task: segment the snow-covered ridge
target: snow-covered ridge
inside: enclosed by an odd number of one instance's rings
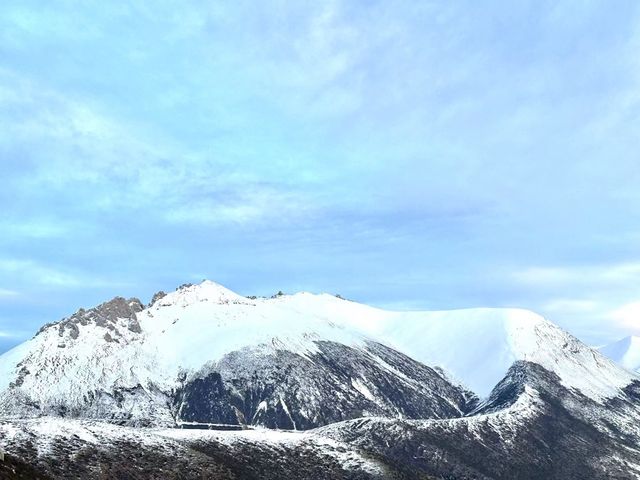
[[[348,345],[362,345],[366,337],[345,323],[332,321],[331,315],[316,311],[310,303],[321,298],[321,304],[342,302],[329,295],[316,296],[301,294],[271,298],[248,299],[208,280],[201,284],[184,287],[167,295],[137,315],[145,337],[145,343],[149,350],[163,359],[166,368],[177,365],[187,369],[193,369],[217,360],[227,353],[239,350],[248,346],[265,345],[276,350],[285,350],[304,355],[317,351],[316,340],[334,341]]]
[[[484,308],[438,312],[415,312],[398,314],[386,324],[384,332],[397,348],[428,364],[441,366],[481,396],[486,396],[516,360],[524,360],[536,363],[557,374],[565,387],[577,389],[588,397],[598,400],[618,395],[619,391],[637,377],[622,369],[610,360],[538,314],[523,309],[488,309]]]

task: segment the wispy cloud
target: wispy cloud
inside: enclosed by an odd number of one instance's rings
[[[594,344],[610,342],[626,334],[640,332],[640,305],[637,301],[638,295],[637,285],[640,280],[640,262],[623,262],[605,264],[526,268],[513,274],[514,281],[527,290],[525,294],[531,298],[537,296],[540,300],[532,300],[531,306],[573,330],[577,326]],[[567,298],[567,293],[575,295]]]
[[[0,340],[4,340],[6,344],[7,343],[12,344],[17,343],[24,340],[29,337],[32,333],[20,329],[10,330],[0,328]]]
[[[0,270],[5,278],[19,277],[21,279],[25,279],[41,285],[64,287],[77,287],[83,285],[83,279],[76,275],[56,270],[52,268],[38,264],[32,261],[18,260],[0,260]]]
[[[572,284],[576,284],[580,285],[598,283],[636,283],[640,281],[640,262],[629,262],[627,263],[621,263],[601,265],[594,265],[563,267],[529,267],[519,271],[514,272],[513,276],[516,281],[533,286],[539,285],[552,286],[560,286]]]
[[[17,259],[6,259],[0,259],[0,276],[7,282],[23,284],[25,282],[36,285],[61,288],[92,288],[106,286],[124,286],[128,284],[119,280],[110,281],[99,276],[84,272],[78,272],[77,269],[67,269],[63,270],[31,260]],[[10,295],[12,290],[7,290]]]
[[[636,302],[632,302],[615,309],[608,315],[608,319],[613,320],[618,326],[631,331],[636,334],[640,334],[640,301]]]
[[[260,224],[266,222],[282,224],[307,217],[318,207],[312,203],[312,197],[301,193],[287,193],[272,189],[248,184],[244,188],[244,192],[230,192],[226,195],[219,195],[213,198],[197,198],[190,202],[171,208],[167,211],[166,218],[173,222],[185,222],[212,226],[230,224]]]
[[[55,221],[35,217],[31,219],[16,219],[0,220],[0,231],[5,232],[13,239],[22,238],[32,238],[36,239],[57,238],[67,235],[74,227],[73,223],[66,223],[60,220]],[[76,224],[75,228],[79,228]]]
[[[271,186],[265,187],[254,173],[237,169],[224,160],[204,156],[173,144],[142,127],[111,118],[94,105],[63,95],[7,72],[0,76],[0,85],[4,83],[4,103],[25,116],[22,122],[0,116],[5,143],[20,141],[29,142],[37,155],[30,157],[31,168],[22,175],[19,168],[15,173],[14,189],[19,195],[28,192],[36,198],[41,194],[54,195],[75,210],[96,213],[117,210],[152,210],[169,221],[186,221],[208,225],[233,224],[284,217],[304,206],[308,206],[313,197],[286,190],[287,181],[270,180]],[[55,223],[45,220],[32,219],[28,221],[6,223],[3,228],[17,236],[45,237],[59,235],[65,230],[64,222]],[[80,194],[82,201],[77,203],[72,200]],[[36,151],[36,145],[40,145],[41,152]]]
[[[581,299],[558,298],[549,301],[543,305],[544,311],[565,313],[567,312],[590,313],[601,307],[595,300]]]

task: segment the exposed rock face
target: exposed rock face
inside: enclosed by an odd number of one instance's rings
[[[151,300],[147,306],[150,307],[154,305],[157,301],[163,298],[167,295],[164,291],[157,291],[153,296]]]
[[[116,297],[111,300],[89,310],[81,309],[71,316],[61,321],[57,324],[60,338],[64,336],[65,332],[69,334],[73,339],[77,339],[79,334],[79,325],[85,326],[92,323],[100,327],[108,328],[114,333],[111,337],[116,337],[121,334],[118,329],[118,320],[128,320],[127,327],[130,331],[137,333],[141,333],[141,328],[136,315],[144,308],[140,300],[136,298],[125,299],[121,297]]]
[[[137,298],[116,298],[88,310],[80,309],[74,314],[55,323],[45,325],[30,342],[35,346],[16,364],[15,377],[4,392],[0,388],[0,414],[21,417],[39,415],[56,415],[110,419],[120,422],[131,421],[136,424],[149,424],[151,419],[170,418],[166,395],[137,375],[130,366],[123,365],[117,358],[118,353],[130,351],[130,360],[133,364],[147,361],[140,358],[145,354],[139,348],[142,331],[137,315],[145,308]],[[101,388],[85,388],[82,384],[94,383]],[[131,420],[135,414],[146,418]]]
[[[382,416],[396,418],[449,418],[462,416],[475,406],[477,398],[446,380],[440,373],[396,351],[377,343],[368,343],[365,351],[332,342],[317,341],[317,352],[305,356],[286,351],[263,348],[244,349],[227,355],[192,378],[187,380],[177,394],[177,420],[184,421],[256,425],[279,429],[304,430],[347,419],[365,416]]]
[[[31,463],[27,463],[23,460],[12,455],[7,454],[2,462],[0,460],[0,479],[7,480],[53,480],[53,477],[52,477],[35,467]]]

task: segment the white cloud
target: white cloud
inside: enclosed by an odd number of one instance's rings
[[[36,239],[57,238],[63,237],[71,229],[71,225],[60,221],[54,222],[47,219],[42,219],[35,218],[31,219],[27,219],[0,221],[0,230],[11,236],[11,238],[32,238]]]
[[[531,302],[531,307],[538,310],[573,333],[593,343],[609,342],[619,337],[640,333],[640,309],[639,292],[637,287],[640,283],[640,262],[628,262],[602,265],[587,265],[571,267],[531,267],[514,273],[513,277],[529,297],[537,296],[540,300]]]
[[[614,264],[567,267],[530,267],[513,273],[513,278],[517,281],[524,284],[535,286],[539,285],[554,286],[574,284],[603,283],[640,282],[640,262],[615,263]]]
[[[167,212],[166,217],[171,222],[204,224],[208,225],[237,224],[241,225],[250,223],[267,222],[279,223],[308,216],[313,210],[312,198],[299,194],[280,192],[267,188],[254,188],[250,185],[246,185],[246,191],[217,199],[200,198],[189,203],[170,208]]]
[[[558,299],[554,299],[543,305],[543,310],[551,312],[566,312],[589,313],[594,311],[599,308],[598,302],[591,300],[566,298],[560,298]]]
[[[0,298],[7,298],[19,296],[19,292],[17,291],[8,289],[0,288]]]
[[[619,326],[623,328],[629,329],[636,333],[640,333],[640,301],[639,301],[626,304],[612,311],[608,316],[608,318],[614,321]]]
[[[30,334],[29,333],[28,331],[18,330],[4,330],[0,329],[0,339],[12,339],[16,340],[21,339],[26,339],[25,337]]]
[[[49,267],[42,265],[30,260],[4,259],[0,259],[0,272],[10,277],[18,277],[27,279],[37,284],[52,286],[61,286],[65,287],[78,286],[82,284],[79,278],[71,274],[59,271]]]
[[[307,208],[312,200],[310,196],[291,193],[288,179],[274,180],[282,183],[264,186],[259,173],[238,168],[226,160],[192,151],[144,125],[112,117],[97,106],[68,96],[13,73],[0,69],[0,103],[24,114],[21,122],[0,115],[0,144],[10,145],[18,141],[30,144],[33,152],[47,152],[44,156],[33,156],[33,168],[28,175],[17,177],[13,183],[23,192],[53,192],[60,196],[89,191],[77,207],[90,211],[112,211],[118,209],[151,209],[170,222],[183,221],[206,224],[243,223],[273,217],[274,211],[283,218],[301,208]],[[39,219],[28,221],[6,222],[0,225],[15,236],[41,238],[62,236],[70,226]],[[307,181],[318,181],[312,175]]]
[[[576,273],[570,269],[555,267],[530,267],[523,270],[515,272],[513,275],[516,280],[522,283],[529,284],[535,284],[564,283],[576,278]]]
[[[127,286],[127,284],[122,282],[116,282],[83,272],[78,272],[69,270],[65,271],[54,268],[37,262],[32,260],[14,259],[6,259],[0,259],[0,273],[4,278],[8,278],[16,281],[21,281],[44,286],[62,288],[87,287],[116,286]]]

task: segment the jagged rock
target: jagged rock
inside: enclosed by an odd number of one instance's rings
[[[64,319],[58,323],[58,331],[61,338],[67,331],[72,339],[77,339],[80,333],[79,325],[85,326],[91,324],[101,327],[113,330],[118,334],[116,325],[119,320],[127,320],[126,327],[133,332],[140,333],[141,329],[136,314],[143,310],[143,306],[139,299],[135,298],[125,299],[122,297],[116,297],[111,300],[91,309],[87,310],[81,308],[73,315]]]
[[[163,298],[167,295],[164,291],[157,291],[153,296],[147,307],[151,307],[152,306],[159,300]]]

